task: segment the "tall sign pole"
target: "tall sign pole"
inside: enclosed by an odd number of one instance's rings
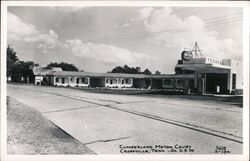
[[[201,58],[202,56],[201,51],[203,50],[200,50],[197,42],[195,42],[195,44],[192,50],[193,51],[195,52],[195,57],[199,57],[198,52],[199,52]]]

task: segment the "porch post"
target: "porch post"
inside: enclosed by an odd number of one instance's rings
[[[53,85],[57,84],[56,83],[55,81],[56,77],[53,77]]]
[[[206,72],[204,75],[204,93],[206,93],[206,82],[207,84],[206,80],[207,78],[206,77]]]
[[[195,72],[194,79],[194,88],[197,88],[198,82],[198,74],[199,73]]]
[[[229,72],[227,74],[227,90],[229,91],[229,95],[231,93],[232,89],[232,73],[230,69]]]
[[[70,78],[72,77],[68,77],[68,84],[70,87]]]

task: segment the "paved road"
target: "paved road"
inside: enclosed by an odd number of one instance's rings
[[[211,100],[195,100],[180,98],[172,96],[146,96],[118,95],[94,93],[90,93],[83,90],[76,90],[67,88],[34,86],[9,84],[7,88],[7,95],[27,105],[35,108],[40,111],[43,115],[65,131],[80,141],[85,145],[98,154],[121,154],[121,152],[128,154],[136,154],[146,153],[155,154],[169,153],[173,154],[185,151],[192,153],[208,154],[213,153],[217,150],[225,149],[231,153],[242,153],[242,108],[228,103]],[[141,147],[130,147],[135,145]],[[156,146],[161,145],[166,147]]]

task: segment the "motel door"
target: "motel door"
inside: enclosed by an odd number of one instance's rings
[[[194,87],[194,79],[190,79],[189,82],[190,93],[191,91],[192,93],[195,92]]]
[[[145,88],[151,88],[151,81],[153,80],[147,79],[145,81]]]

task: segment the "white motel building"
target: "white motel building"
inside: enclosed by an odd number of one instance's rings
[[[151,89],[156,89],[185,90],[192,93],[207,94],[211,93],[212,94],[218,93],[221,94],[229,94],[235,90],[242,90],[243,86],[243,75],[242,62],[229,59],[216,59],[208,57],[189,57],[187,60],[185,57],[185,53],[182,54],[182,60],[177,63],[175,67],[176,74],[147,75],[143,74],[134,74],[112,73],[97,73],[83,72],[63,71],[59,68],[43,69],[43,71],[39,68],[34,68],[33,70],[35,77],[35,84],[41,84],[41,81],[46,81],[48,85],[58,86],[85,87],[90,87],[95,88],[99,87],[104,88],[136,88],[140,89],[144,88]]]

